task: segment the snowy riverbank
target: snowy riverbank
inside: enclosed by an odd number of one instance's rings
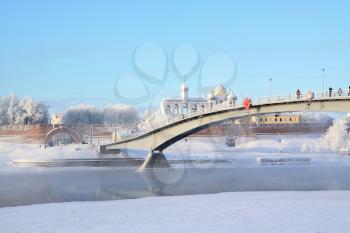
[[[29,233],[54,232],[77,233],[90,233],[141,232],[146,233],[169,232],[198,232],[203,233],[208,232],[246,232],[255,233],[262,232],[291,233],[301,232],[316,233],[347,232],[350,227],[349,217],[350,213],[350,191],[323,191],[321,192],[243,192],[188,196],[170,197],[154,197],[138,199],[100,202],[83,202],[56,204],[47,204],[9,208],[0,208],[0,224],[2,233],[22,232]]]

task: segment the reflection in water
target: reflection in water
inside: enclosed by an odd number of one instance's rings
[[[214,169],[197,166],[187,168],[181,165],[174,165],[169,169],[148,170],[141,172],[134,168],[93,168],[89,167],[71,168],[13,168],[0,171],[0,207],[40,203],[80,201],[111,200],[163,195],[178,195],[211,193],[235,191],[304,190],[341,190],[350,189],[350,179],[349,181],[350,170],[348,166],[331,165],[327,166],[241,166],[226,165],[218,166]]]

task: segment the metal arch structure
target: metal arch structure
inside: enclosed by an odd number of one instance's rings
[[[60,126],[60,127],[52,129],[53,130],[49,131],[45,137],[44,144],[47,145],[48,145],[49,140],[56,135],[60,133],[65,133],[70,135],[73,139],[75,144],[81,144],[82,142],[82,135],[76,130],[72,128],[69,128],[64,126]]]
[[[150,131],[141,135],[108,145],[104,145],[100,146],[100,152],[102,153],[124,149],[135,149],[146,150],[151,152],[148,159],[152,160],[151,158],[154,151],[160,156],[164,157],[161,152],[169,146],[182,139],[211,125],[219,123],[226,120],[241,118],[250,115],[256,115],[276,113],[295,112],[341,112],[350,113],[350,96],[333,96],[329,98],[327,97],[308,99],[282,99],[260,103],[260,101],[252,101],[248,112],[243,105],[227,106],[211,110],[207,112],[190,115],[178,120]],[[146,163],[144,167],[149,167]]]

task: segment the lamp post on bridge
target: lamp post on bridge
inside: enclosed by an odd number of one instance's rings
[[[322,79],[323,77],[322,82],[322,91],[324,95],[325,93],[325,68],[322,68]]]
[[[271,97],[272,93],[271,87],[272,79],[273,78],[269,78],[269,97]]]

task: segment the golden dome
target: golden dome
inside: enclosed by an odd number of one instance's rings
[[[225,97],[227,96],[227,92],[225,88],[226,87],[223,87],[221,83],[215,88],[214,93],[214,95],[220,97]]]

